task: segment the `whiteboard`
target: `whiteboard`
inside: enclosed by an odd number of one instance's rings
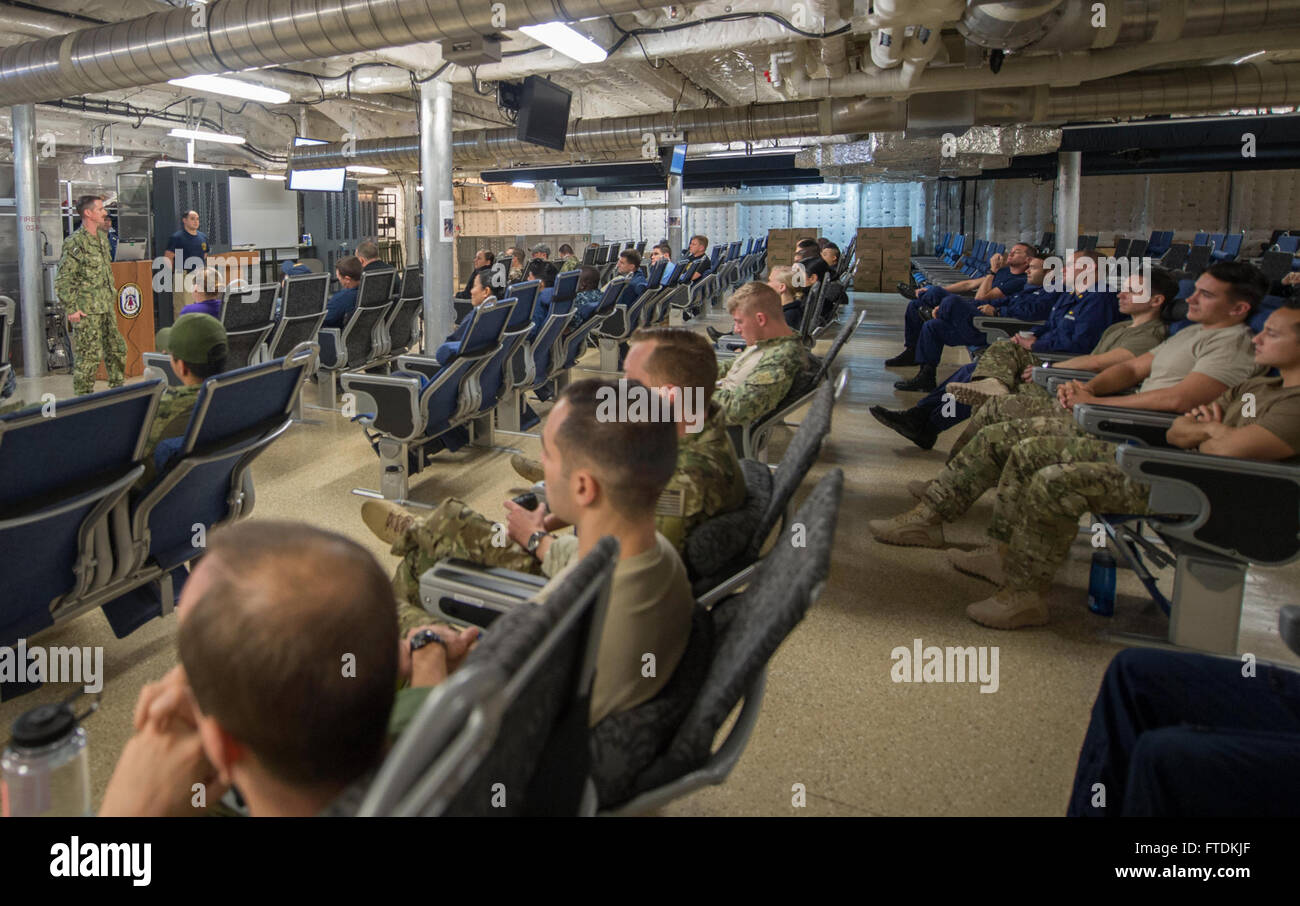
[[[298,193],[285,190],[283,182],[237,177],[230,178],[231,246],[253,245],[258,248],[297,247],[300,236],[298,225]]]

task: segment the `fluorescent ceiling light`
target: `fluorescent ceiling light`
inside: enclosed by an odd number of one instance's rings
[[[1233,65],[1239,64],[1245,61],[1264,54],[1267,51],[1260,50],[1237,59],[1233,61]]]
[[[174,128],[167,134],[172,137],[219,143],[234,144],[244,144],[246,140],[244,137],[202,130]]]
[[[531,189],[535,188],[535,183],[524,181],[516,181],[511,183],[512,187]]]
[[[377,175],[385,175],[389,174],[389,170],[381,167],[377,167],[361,165],[350,165],[346,167],[347,171],[360,174]]]
[[[253,84],[229,77],[213,75],[195,75],[182,78],[169,80],[169,84],[217,94],[225,95],[268,104],[285,104],[292,98],[289,93],[281,90]]]
[[[726,157],[731,158],[739,158],[766,155],[781,155],[794,154],[803,149],[799,146],[790,146],[788,147],[770,147],[754,149],[747,151],[740,149],[730,149],[707,152],[704,156],[710,158]]]
[[[188,168],[218,170],[228,168],[215,165],[200,163],[191,163],[186,161],[170,160],[160,160],[155,162],[154,168]]]
[[[94,154],[86,156],[83,160],[83,163],[93,165],[115,163],[123,161],[123,157],[118,154]]]
[[[256,179],[278,181],[284,181],[287,177],[282,174],[251,173],[252,178]]]
[[[593,41],[561,22],[553,22],[540,25],[524,26],[519,29],[524,34],[549,46],[580,63],[589,64],[601,62],[607,58],[607,52]]]

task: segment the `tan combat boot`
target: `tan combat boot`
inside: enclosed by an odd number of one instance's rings
[[[1043,625],[1048,622],[1048,609],[1046,605],[1045,592],[1031,589],[1013,589],[1004,587],[991,597],[968,606],[966,612],[970,619],[980,624],[991,628],[1007,630]]]
[[[888,520],[877,520],[869,522],[869,528],[873,536],[880,542],[897,545],[936,548],[942,548],[945,544],[941,517],[926,501],[921,501],[912,510]]]
[[[995,378],[984,378],[973,382],[952,382],[948,384],[948,391],[952,393],[957,401],[976,409],[989,399],[994,397],[1007,395],[1011,392],[1003,383]]]
[[[511,466],[520,476],[533,483],[544,481],[544,471],[540,463],[536,460],[530,459],[519,454],[512,454],[511,459]]]
[[[395,543],[413,524],[416,518],[391,501],[370,500],[363,503],[362,510],[362,519],[373,534],[390,545]]]
[[[958,571],[981,578],[1001,587],[1006,582],[1003,564],[1005,545],[986,545],[971,551],[951,549],[947,552],[948,561]]]

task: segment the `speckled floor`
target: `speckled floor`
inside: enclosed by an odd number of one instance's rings
[[[727,782],[669,804],[662,815],[1053,815],[1063,813],[1091,703],[1104,668],[1119,646],[1100,635],[1107,629],[1163,633],[1166,623],[1132,575],[1121,571],[1115,618],[1090,615],[1085,604],[1090,549],[1082,537],[1052,591],[1050,625],[1009,633],[985,629],[965,619],[963,607],[990,594],[991,585],[951,570],[940,552],[875,544],[866,531],[866,520],[894,515],[910,506],[905,481],[933,477],[960,428],[942,437],[935,450],[922,452],[873,421],[866,409],[876,403],[899,409],[918,395],[895,393],[892,383],[912,370],[892,371],[880,363],[901,348],[902,301],[897,295],[854,294],[854,304],[869,315],[839,360],[851,370],[850,385],[835,412],[833,428],[806,488],[834,465],[845,470],[846,482],[830,578],[821,597],[772,659],[763,709],[749,746]],[[258,496],[253,518],[297,518],[354,537],[390,567],[393,559],[359,520],[361,501],[350,489],[378,485],[378,463],[356,426],[331,413],[307,410],[323,424],[295,426],[252,466]],[[125,639],[115,639],[101,613],[88,614],[39,638],[43,645],[105,645],[105,686],[102,708],[85,723],[91,739],[91,775],[97,802],[129,733],[131,711],[139,688],[175,664],[173,619],[156,620]],[[510,468],[506,451],[464,449],[413,482],[412,498],[434,504],[451,494],[490,514],[522,483]],[[891,651],[919,639],[927,646],[999,646],[999,687],[995,694],[981,694],[976,684],[893,683]],[[1262,658],[1300,665],[1276,637],[1277,611],[1300,583],[1300,565],[1251,573],[1239,649]],[[951,542],[967,548],[983,542],[991,494],[947,533]],[[0,707],[0,724],[7,728],[21,711],[67,693],[49,686]],[[60,375],[19,388],[25,397],[71,393],[71,378]],[[536,439],[499,435],[498,442],[536,455]],[[806,806],[792,806],[794,784],[804,785]],[[951,349],[940,374],[965,354]],[[774,440],[774,460],[789,436]]]

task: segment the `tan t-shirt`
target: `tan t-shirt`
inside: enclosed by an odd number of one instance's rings
[[[614,572],[610,598],[598,650],[590,711],[590,726],[607,716],[630,709],[653,698],[667,683],[685,651],[690,634],[694,599],[684,565],[669,540],[657,532],[655,545],[637,556],[619,560]],[[552,580],[537,595],[542,599],[559,580],[566,565],[561,558],[576,564],[576,543],[557,552],[558,539],[547,552],[545,568],[555,570]],[[653,676],[648,676],[646,654],[653,654]]]
[[[1167,327],[1159,318],[1140,325],[1134,325],[1130,319],[1113,324],[1104,331],[1091,354],[1100,355],[1118,348],[1128,349],[1135,357],[1144,355],[1166,340],[1168,333]]]
[[[1282,387],[1282,377],[1257,377],[1231,388],[1216,401],[1222,408],[1224,415],[1223,422],[1226,426],[1235,428],[1250,425],[1257,425],[1266,429],[1300,454],[1300,387]],[[1242,415],[1248,401],[1253,407],[1254,417]],[[1289,461],[1295,461],[1294,455]]]
[[[1210,330],[1199,324],[1192,324],[1178,332],[1155,348],[1150,374],[1139,388],[1143,393],[1175,386],[1192,373],[1199,373],[1218,381],[1227,387],[1234,387],[1250,378],[1257,370],[1253,354],[1252,331],[1244,324]]]

